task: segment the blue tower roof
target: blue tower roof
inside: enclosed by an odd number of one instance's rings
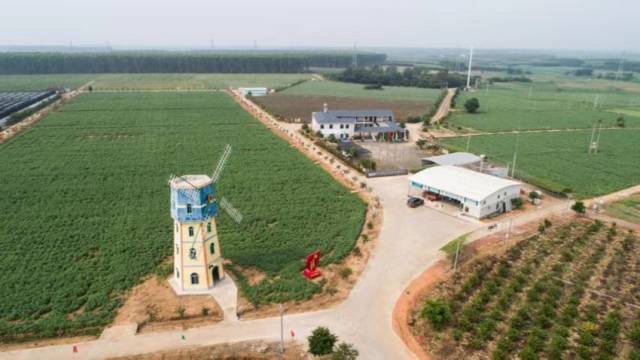
[[[217,205],[214,186],[211,179],[205,175],[187,175],[173,179],[170,183],[171,191],[171,215],[173,219],[180,222],[199,221],[203,221],[215,216],[217,212]]]

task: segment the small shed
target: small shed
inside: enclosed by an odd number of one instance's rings
[[[269,91],[269,89],[265,87],[242,87],[238,89],[243,96],[253,96],[255,97],[264,96],[268,95]]]

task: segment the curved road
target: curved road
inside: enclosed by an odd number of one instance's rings
[[[439,248],[448,241],[472,230],[480,225],[447,215],[425,207],[410,209],[404,203],[408,187],[407,176],[398,177],[370,179],[369,183],[375,195],[379,196],[384,207],[384,219],[377,246],[362,276],[347,299],[336,307],[315,312],[290,315],[285,315],[285,336],[290,339],[290,330],[294,331],[296,340],[303,340],[316,326],[327,326],[343,340],[354,344],[363,359],[408,359],[413,357],[392,329],[392,313],[395,302],[411,280],[439,258]],[[78,343],[78,353],[72,355],[72,346],[68,344],[21,350],[0,353],[0,359],[96,359],[168,350],[183,347],[262,339],[267,340],[279,340],[280,322],[278,317],[256,320],[228,322],[182,331],[170,331],[121,337],[117,339],[101,339]]]

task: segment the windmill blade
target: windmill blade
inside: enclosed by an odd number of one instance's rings
[[[230,155],[232,150],[231,146],[228,143],[225,147],[224,151],[220,158],[214,171],[211,177],[213,183],[217,182],[221,174],[222,170],[223,170]]]
[[[237,223],[241,223],[243,219],[243,215],[224,197],[219,201],[220,205],[233,220]]]

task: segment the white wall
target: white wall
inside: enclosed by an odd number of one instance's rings
[[[341,124],[338,123],[328,124],[324,124],[324,128],[321,128],[321,125],[316,122],[315,119],[312,119],[311,130],[315,133],[319,130],[325,138],[332,134],[339,139],[344,138],[345,134],[349,139],[353,137],[354,133],[354,124],[345,123]],[[339,128],[342,125],[343,128]]]

